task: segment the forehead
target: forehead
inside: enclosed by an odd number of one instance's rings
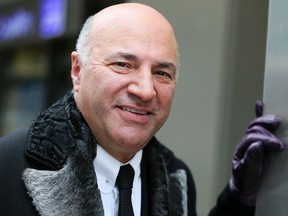
[[[173,29],[167,20],[155,10],[148,7],[131,4],[125,5],[123,6],[113,7],[101,12],[94,17],[93,26],[91,34],[91,37],[93,48],[100,50],[119,49],[112,52],[119,51],[130,52],[134,53],[136,52],[140,55],[149,54],[155,58],[155,56],[163,57],[173,59],[177,59],[178,55],[178,52],[176,40]]]
[[[176,41],[173,34],[172,36],[169,32],[164,33],[160,29],[156,30],[145,27],[134,26],[134,27],[118,24],[120,25],[113,24],[108,26],[100,32],[97,29],[93,31],[91,36],[92,44],[91,42],[93,53],[95,54],[102,55],[102,57],[116,53],[130,53],[136,56],[140,59],[152,59],[156,61],[170,61],[177,65],[178,59],[178,53]]]

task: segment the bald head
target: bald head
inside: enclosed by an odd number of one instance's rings
[[[177,44],[173,29],[165,17],[157,11],[149,6],[137,3],[123,3],[107,7],[88,19],[84,25],[78,39],[76,48],[79,54],[80,60],[84,63],[86,63],[91,53],[93,48],[104,46],[108,46],[116,39],[114,38],[123,37],[130,38],[131,40],[135,40],[139,38],[143,40],[144,39],[150,43],[160,43],[164,41],[170,44],[171,52],[175,52],[175,55],[178,56]]]
[[[123,25],[125,25],[125,23],[136,24],[144,25],[143,27],[147,27],[145,25],[146,25],[150,26],[154,23],[160,27],[165,27],[163,26],[170,28],[171,31],[173,31],[172,28],[166,18],[161,14],[153,8],[143,4],[135,3],[123,3],[125,4],[120,4],[114,5],[104,9],[98,13],[94,16],[96,24],[104,23],[115,22],[115,21],[122,24]]]

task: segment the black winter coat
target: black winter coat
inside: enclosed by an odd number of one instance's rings
[[[0,216],[32,216],[36,215],[63,216],[80,216],[104,215],[101,198],[92,161],[97,156],[96,149],[97,140],[93,137],[91,132],[75,105],[71,92],[51,107],[40,114],[28,130],[16,133],[0,139]],[[168,149],[153,138],[144,149],[141,165],[142,193],[142,206],[141,215],[154,215],[158,216],[171,215],[183,215],[196,216],[196,194],[194,182],[191,173],[186,165],[180,160]],[[231,197],[227,188],[219,198],[216,206],[209,216],[254,215],[254,209],[241,205]]]

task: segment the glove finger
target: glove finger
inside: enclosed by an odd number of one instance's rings
[[[261,134],[265,136],[267,136],[267,138],[264,138],[263,136],[262,144],[265,149],[266,150],[271,151],[276,150],[283,150],[284,146],[284,142],[268,130],[258,125],[253,127],[248,130],[249,132],[257,134]],[[275,143],[275,145],[271,144],[269,143]],[[278,144],[278,148],[277,146]]]
[[[264,150],[267,151],[282,151],[284,148],[284,142],[278,138],[276,137],[272,137],[265,139],[261,141],[261,146],[263,146]]]
[[[259,117],[263,115],[263,109],[264,105],[262,101],[261,100],[257,100],[255,104],[255,112],[257,117]]]
[[[272,137],[275,137],[275,135],[265,128],[258,125],[256,125],[250,128],[248,128],[247,133],[247,134],[250,133],[256,133],[261,134]]]
[[[261,142],[262,144],[263,149],[269,151],[279,151],[283,150],[284,146],[284,145],[283,141],[274,136],[273,137],[257,133],[250,133],[243,137],[241,141],[236,148],[234,156],[235,157],[239,159],[243,158],[246,153],[247,150],[250,146],[251,145],[256,142]]]
[[[263,160],[264,156],[264,151],[263,144],[261,141],[257,141],[257,142],[252,143],[247,150],[242,160],[242,164],[248,169],[254,169],[254,171],[261,166],[262,167]],[[256,174],[255,172],[254,174]]]
[[[281,118],[275,115],[269,114],[267,115],[266,115],[259,117],[255,119],[249,124],[248,128],[250,128],[256,125],[262,126],[263,127],[269,130],[273,130],[278,126],[281,121]]]

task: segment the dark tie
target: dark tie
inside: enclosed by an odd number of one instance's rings
[[[118,216],[134,216],[133,209],[131,201],[131,191],[133,183],[134,175],[134,171],[130,164],[126,164],[128,165],[121,166],[116,180],[119,192],[119,209]]]

